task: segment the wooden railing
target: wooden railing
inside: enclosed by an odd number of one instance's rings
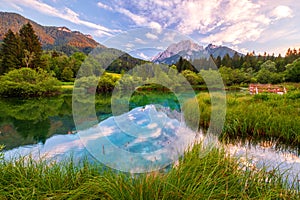
[[[281,95],[287,93],[287,91],[285,87],[284,86],[268,84],[250,84],[249,86],[249,90],[250,94],[268,93],[272,93],[281,94]]]

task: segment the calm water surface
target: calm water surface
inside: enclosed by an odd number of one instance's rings
[[[76,131],[72,116],[72,99],[71,95],[63,95],[58,97],[25,100],[13,99],[0,99],[0,144],[5,144],[5,155],[6,159],[20,155],[36,154],[45,158],[54,158],[57,160],[63,159],[70,155],[74,156],[79,159],[90,154],[85,148]],[[269,140],[253,141],[243,140],[245,141],[233,141],[228,144],[226,148],[230,154],[240,158],[242,163],[252,168],[260,168],[265,166],[269,169],[277,168],[282,172],[287,172],[290,180],[298,176],[300,172],[300,164],[299,153],[297,148],[282,145],[278,145],[276,141]],[[172,111],[176,111],[180,112],[180,106],[175,95],[171,94],[159,94],[135,95],[130,102],[130,109],[143,108],[147,105],[154,104],[159,105]],[[96,96],[95,106],[99,122],[108,123],[111,117],[110,96],[105,96]],[[147,142],[143,143],[125,147],[134,151],[141,151],[147,147]],[[129,138],[123,138],[122,145],[127,145]],[[148,145],[149,149],[157,147]]]

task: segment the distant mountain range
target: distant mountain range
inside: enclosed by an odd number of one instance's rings
[[[203,57],[207,57],[211,55],[216,58],[216,57],[220,56],[221,58],[225,56],[227,53],[231,58],[236,52],[240,55],[243,55],[242,54],[232,49],[225,46],[218,46],[210,44],[206,47],[201,46],[195,43],[190,40],[183,40],[178,43],[172,44],[168,47],[165,51],[161,52],[154,57],[153,57],[151,61],[155,63],[159,63],[172,64],[176,63],[180,58],[181,57],[187,60],[191,60]]]
[[[76,48],[82,51],[88,51],[100,44],[93,39],[91,35],[86,35],[78,31],[72,31],[66,27],[43,26],[39,24],[16,13],[0,12],[0,41],[2,40],[9,29],[10,29],[14,32],[18,32],[21,27],[29,22],[33,27],[41,42],[44,49],[63,49],[67,47]]]

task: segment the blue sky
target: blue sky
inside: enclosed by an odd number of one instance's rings
[[[159,34],[166,29],[172,30],[180,35],[190,37],[201,45],[206,45],[210,43],[227,46],[244,53],[253,50],[257,53],[267,52],[276,54],[280,53],[284,55],[286,51],[289,47],[298,49],[300,46],[300,5],[300,1],[296,0],[211,0],[204,1],[200,0],[113,0],[0,0],[0,11],[15,12],[35,21],[41,25],[66,26],[72,30],[78,30],[86,34],[92,35],[98,42],[102,43],[111,38],[130,30],[138,28],[149,28],[153,32],[146,32],[143,38],[139,37],[135,37],[136,42],[142,43],[146,40],[154,41],[157,37],[155,33]],[[161,50],[168,43],[160,46]],[[130,49],[129,42],[126,48]]]

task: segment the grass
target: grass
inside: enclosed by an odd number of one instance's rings
[[[208,152],[201,144],[198,144],[179,161],[179,165],[166,173],[153,172],[153,173],[133,175],[119,172],[117,173],[109,170],[101,171],[99,166],[84,161],[80,167],[71,160],[61,163],[54,163],[50,165],[43,161],[36,161],[23,158],[17,161],[2,161],[0,165],[0,199],[113,199],[224,199],[296,199],[299,195],[294,190],[286,189],[286,183],[279,174],[263,171],[243,171],[237,161],[226,154],[224,150],[215,148]]]
[[[244,93],[230,94],[227,95],[226,118],[221,137],[222,139],[239,137],[246,138],[273,138],[283,143],[294,145],[300,145],[300,90],[294,90],[285,95],[269,94],[248,95]],[[189,122],[196,118],[195,107],[199,105],[200,113],[200,121],[199,126],[205,129],[210,126],[210,119],[211,109],[218,109],[218,105],[211,105],[210,97],[208,93],[201,93],[197,96],[197,100],[193,99],[189,100],[185,105],[185,116]]]
[[[106,72],[106,74],[108,74],[112,76],[113,78],[120,79],[122,75],[117,73],[110,72]]]

